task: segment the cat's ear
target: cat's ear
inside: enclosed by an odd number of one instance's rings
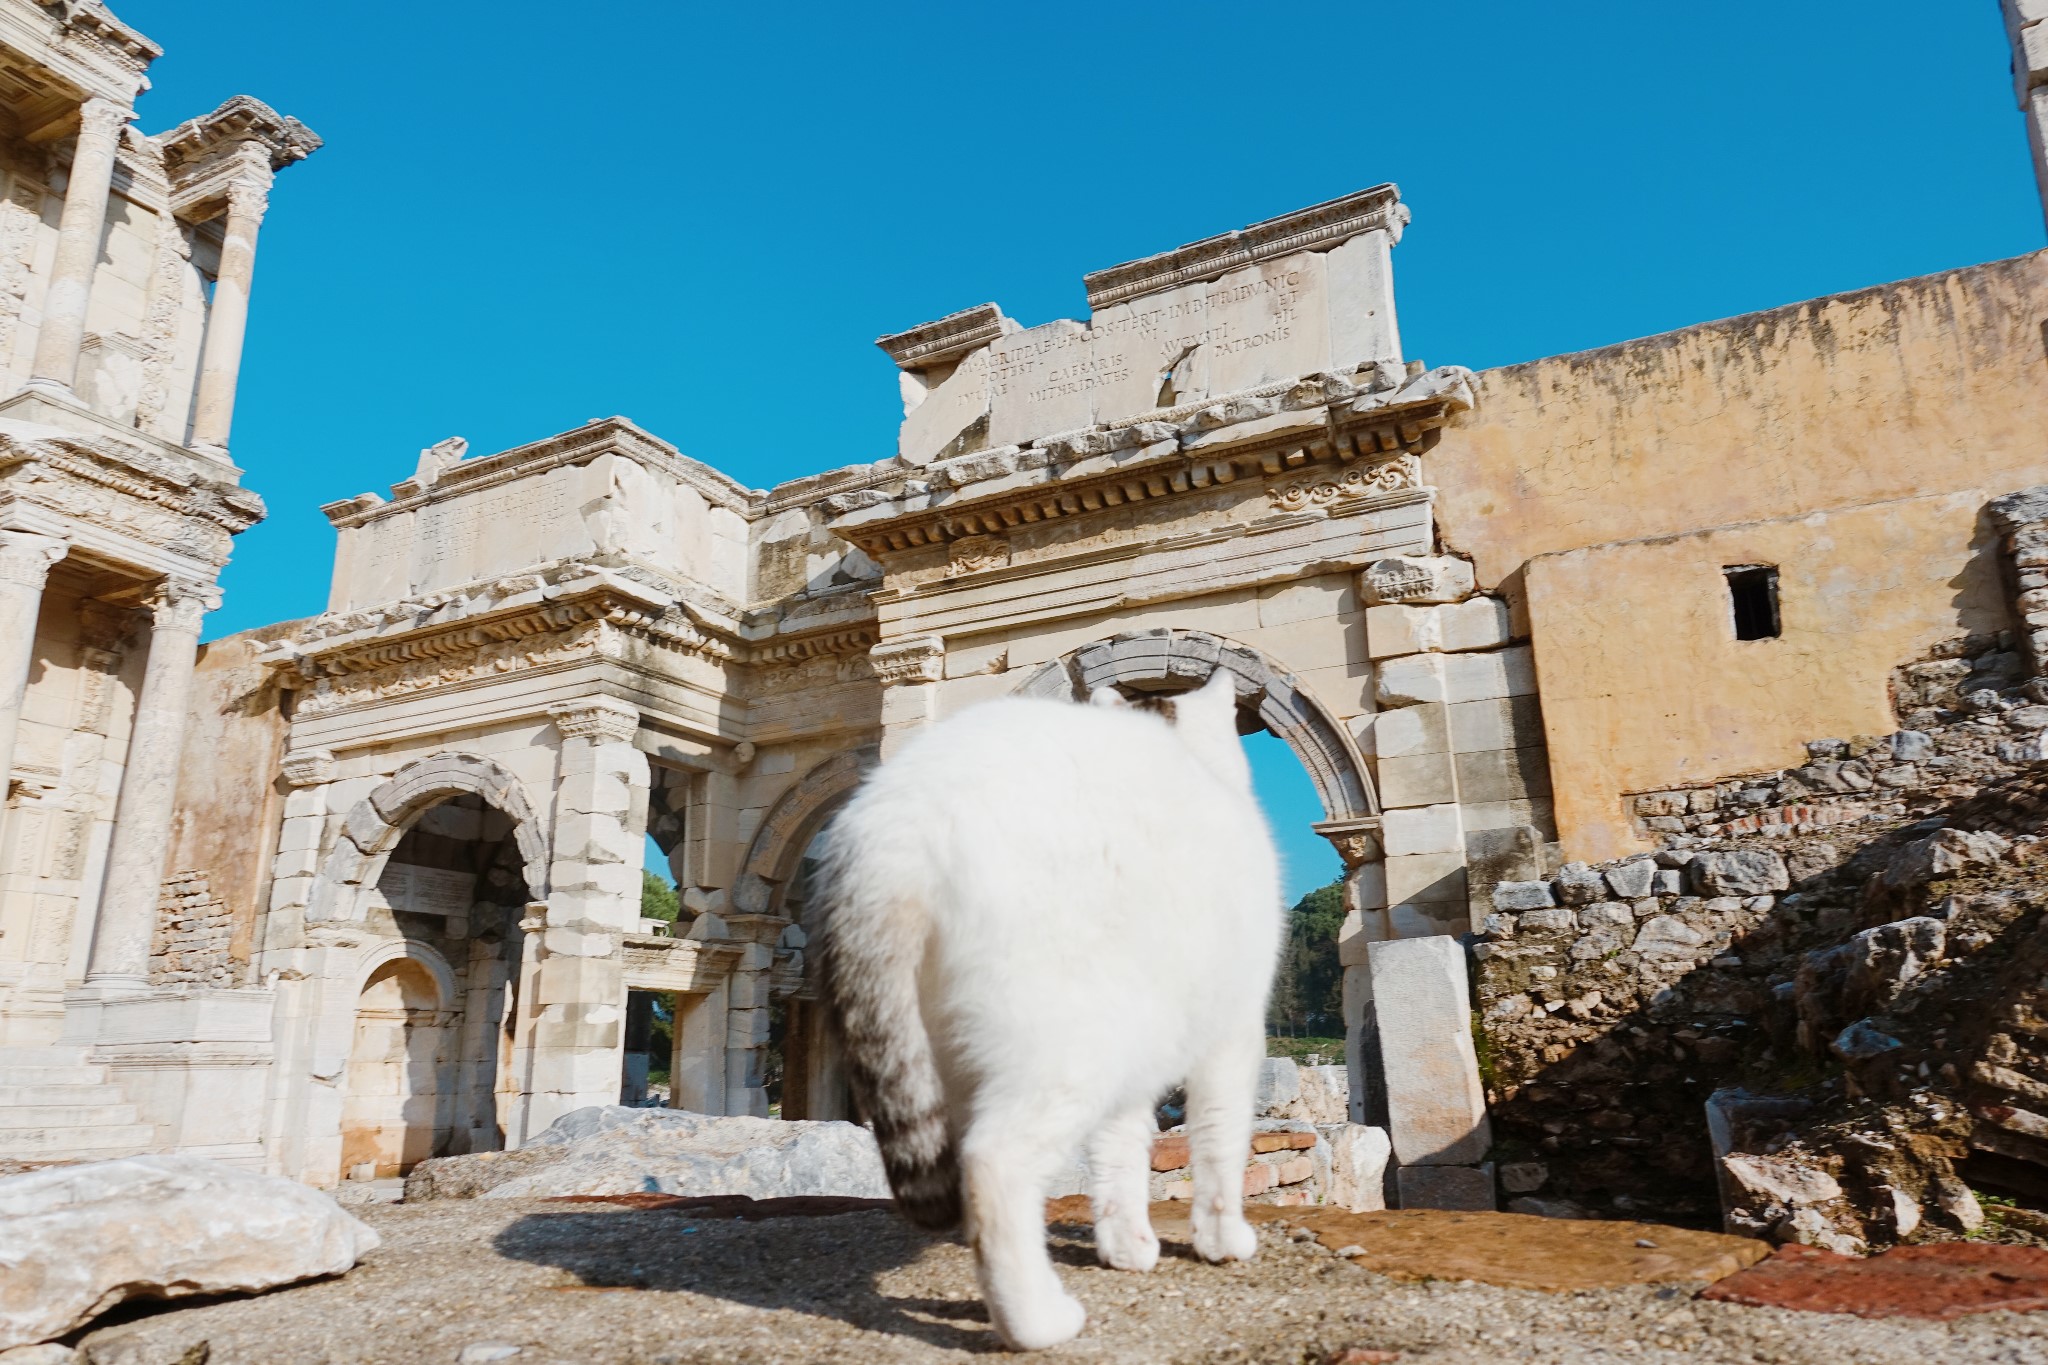
[[[1087,704],[1096,707],[1116,709],[1129,709],[1130,704],[1113,685],[1098,685],[1090,691]]]
[[[1237,700],[1234,676],[1227,670],[1218,667],[1202,687],[1181,695],[1175,702],[1176,723],[1193,724],[1204,726],[1229,724],[1234,732]]]

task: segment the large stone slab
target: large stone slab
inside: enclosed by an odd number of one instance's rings
[[[1899,1246],[1868,1259],[1846,1256],[1814,1247],[1788,1244],[1778,1247],[1770,1259],[1712,1285],[1701,1297],[1732,1303],[1878,1318],[1899,1316],[1946,1319],[1987,1311],[2037,1311],[2048,1307],[2048,1250],[2033,1247],[1947,1243],[1927,1246]]]
[[[1492,1140],[1471,1032],[1471,1006],[1464,950],[1453,937],[1437,935],[1372,943],[1368,949],[1389,1133],[1396,1161],[1402,1166],[1471,1164],[1484,1159]]]
[[[145,1156],[49,1168],[0,1179],[0,1350],[57,1338],[126,1300],[254,1292],[347,1270],[380,1242],[376,1233],[340,1208],[330,1196],[296,1182],[186,1156]]]
[[[674,1110],[593,1106],[569,1113],[517,1151],[436,1158],[420,1164],[406,1180],[406,1199],[554,1197],[652,1193],[695,1196],[743,1195],[758,1199],[800,1196],[889,1197],[889,1187],[872,1134],[863,1126],[835,1121],[784,1121],[750,1117],[715,1117]]]

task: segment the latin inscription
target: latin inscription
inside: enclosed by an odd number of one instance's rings
[[[402,863],[394,861],[387,864],[372,894],[371,903],[383,908],[428,915],[467,915],[475,901],[476,874]]]

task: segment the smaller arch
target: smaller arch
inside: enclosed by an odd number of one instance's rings
[[[1114,685],[1140,691],[1179,691],[1203,684],[1218,668],[1233,674],[1241,706],[1253,710],[1264,727],[1290,746],[1309,773],[1326,813],[1322,828],[1375,820],[1379,813],[1375,790],[1348,730],[1286,670],[1255,649],[1203,631],[1157,628],[1124,633],[1088,644],[1034,669],[1017,688],[1015,695],[1082,701],[1097,687]]]
[[[408,961],[423,969],[432,980],[437,996],[434,1008],[438,1011],[450,1010],[458,997],[453,967],[442,954],[432,946],[412,940],[382,940],[359,960],[355,993],[359,997],[380,970],[394,962]]]
[[[752,838],[731,898],[736,909],[746,913],[772,913],[807,844],[834,807],[853,791],[867,771],[879,761],[879,749],[870,747],[838,754],[816,765],[776,800]]]
[[[404,766],[349,810],[339,839],[323,861],[306,916],[308,922],[359,918],[360,904],[355,892],[378,877],[387,858],[413,820],[430,806],[458,795],[475,795],[507,816],[512,823],[530,899],[543,900],[547,895],[549,852],[546,837],[520,780],[501,765],[477,755],[445,750]]]

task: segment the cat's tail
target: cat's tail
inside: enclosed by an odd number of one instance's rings
[[[914,851],[901,848],[899,838],[863,839],[859,814],[850,807],[826,834],[813,884],[820,928],[816,941],[825,995],[840,1030],[854,1096],[862,1116],[872,1124],[898,1208],[913,1225],[938,1232],[958,1226],[962,1215],[959,1167],[935,1056],[920,1011],[918,981],[931,929],[928,892]]]

